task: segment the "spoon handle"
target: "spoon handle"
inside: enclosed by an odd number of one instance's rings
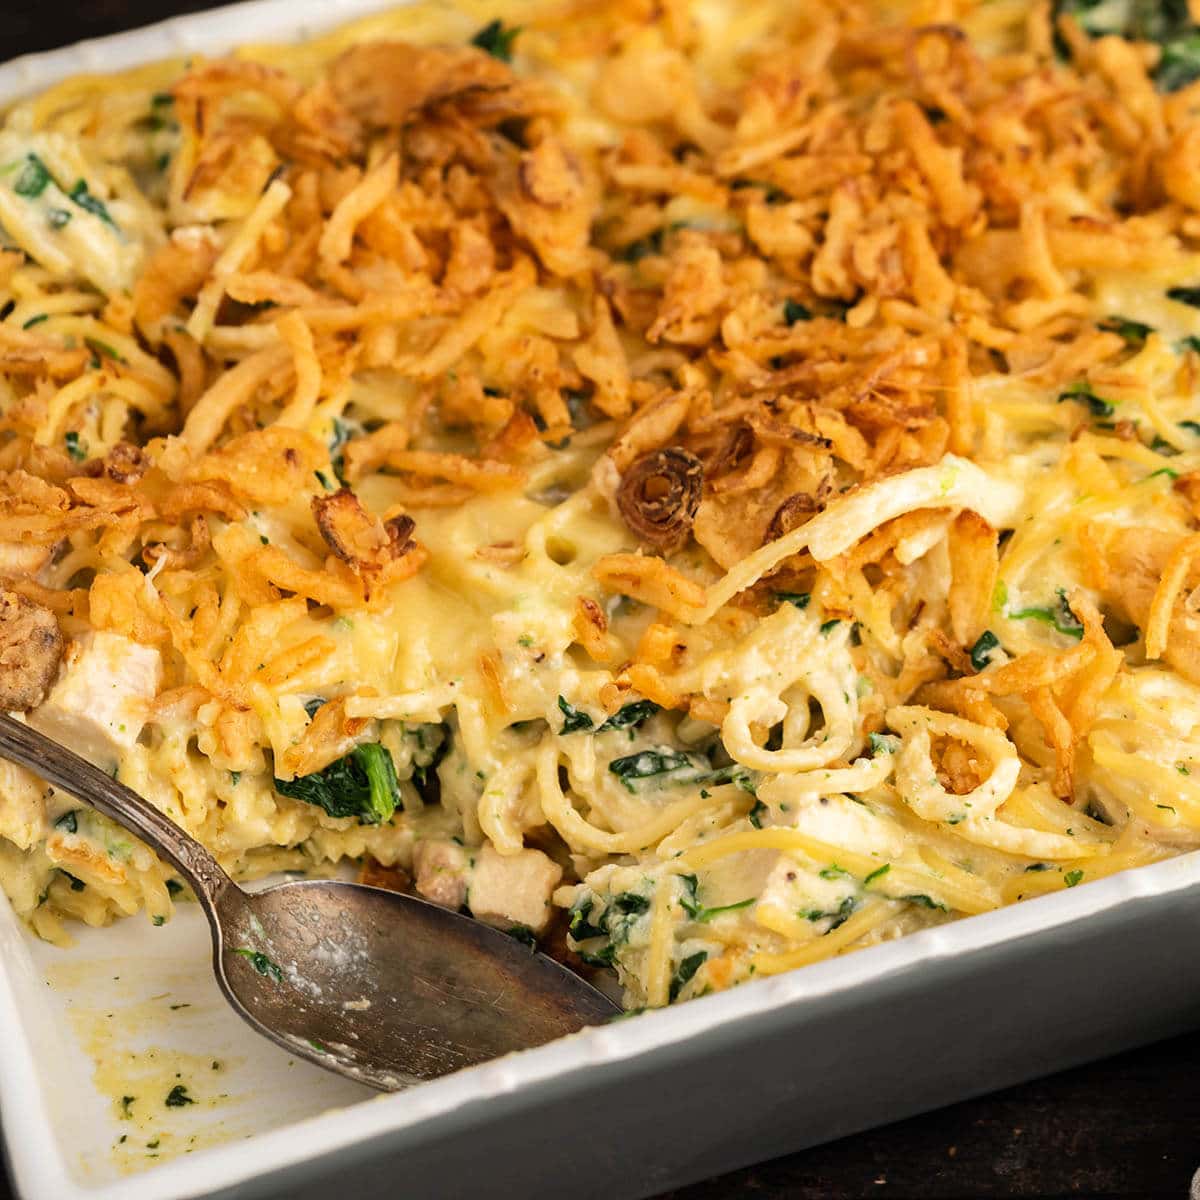
[[[212,919],[220,896],[235,886],[208,850],[137,793],[49,737],[4,713],[0,713],[0,755],[25,767],[47,781],[93,807],[145,842],[180,871]]]

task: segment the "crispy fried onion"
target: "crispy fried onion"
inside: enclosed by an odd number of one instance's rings
[[[593,576],[605,590],[625,595],[682,619],[693,621],[704,602],[705,591],[699,584],[683,575],[659,557],[630,554],[612,554],[600,558],[592,569]]]
[[[703,486],[703,466],[696,456],[679,447],[669,447],[645,455],[633,462],[623,475],[616,496],[617,506],[626,525],[642,543],[664,554],[680,548],[689,536],[700,500]]]
[[[0,589],[0,707],[6,710],[27,711],[41,703],[55,676],[62,656],[63,640],[55,615],[47,608],[14,591]]]
[[[790,605],[783,605],[730,652],[714,656],[701,669],[702,690],[711,698],[735,696],[721,725],[722,742],[731,756],[747,767],[770,772],[800,772],[821,768],[856,751],[860,745],[855,668],[847,650],[849,627],[844,621],[825,629],[813,616]],[[771,730],[782,723],[781,749],[766,749],[764,744]],[[812,728],[811,703],[815,699],[825,720],[822,728]]]
[[[361,579],[368,597],[374,588],[406,579],[417,573],[427,557],[427,551],[413,539],[414,520],[406,515],[395,516],[385,521],[366,511],[356,495],[346,487],[330,495],[313,497],[312,509],[318,530],[335,555]]]
[[[397,41],[383,41],[354,46],[332,64],[327,75],[333,96],[342,107],[369,126],[398,128],[423,109],[437,105],[473,106],[478,115],[488,111],[498,121],[519,112],[517,80],[508,65],[471,47],[413,45]]]
[[[281,756],[279,777],[289,779],[295,776],[311,774],[321,770],[353,749],[374,724],[367,718],[347,716],[345,709],[345,700],[340,698],[326,702],[319,707],[299,741],[287,749]]]

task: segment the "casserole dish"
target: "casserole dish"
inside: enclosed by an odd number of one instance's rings
[[[566,1176],[573,1194],[637,1196],[904,1115],[1177,1030],[1194,1017],[1195,971],[1176,954],[1196,922],[1195,856],[1186,856],[942,929],[938,928],[667,1013],[652,1014],[384,1100],[358,1104],[362,1097],[248,1042],[215,1012],[201,1036],[192,1018],[209,1019],[200,964],[198,922],[182,916],[168,945],[178,962],[168,961],[129,931],[87,937],[69,955],[32,944],[6,916],[0,1016],[11,1031],[0,1088],[9,1151],[22,1189],[28,1196],[321,1195],[336,1181],[353,1179],[362,1195],[394,1194],[398,1185],[413,1195],[470,1195],[485,1178],[487,1195],[555,1193]],[[0,98],[16,96],[73,73],[262,38],[302,36],[370,7],[312,8],[270,2],[168,24],[153,30],[8,66],[0,76]],[[169,1069],[173,1054],[205,1055],[221,1083],[195,1097],[225,1102],[219,1128],[129,1125],[119,1119],[139,1098],[110,1094],[106,1129],[101,1072],[94,1095],[83,1082],[87,1064],[62,1047],[130,1053],[120,1040],[135,1022],[144,1040],[135,1050]],[[160,1014],[168,1027],[145,1043]],[[116,1173],[131,1166],[151,1168],[131,1178]]]

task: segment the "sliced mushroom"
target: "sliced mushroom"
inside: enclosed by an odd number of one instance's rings
[[[678,549],[689,536],[701,498],[704,476],[703,465],[697,457],[680,447],[668,447],[645,455],[634,461],[624,473],[616,497],[618,508],[628,528],[645,544],[663,554]]]
[[[0,708],[11,711],[27,711],[41,704],[57,672],[63,651],[63,640],[55,615],[50,610],[11,590],[3,589],[0,593]]]

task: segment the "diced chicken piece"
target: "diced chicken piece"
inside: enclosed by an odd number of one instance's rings
[[[41,704],[57,671],[62,657],[63,641],[56,618],[50,610],[13,591],[0,590],[0,707],[10,710],[26,711]]]
[[[903,833],[893,822],[877,815],[864,805],[840,796],[820,797],[804,790],[804,775],[779,775],[765,782],[759,789],[759,798],[778,812],[776,820],[790,825],[817,840],[863,854],[877,854],[894,857],[902,856],[906,845]],[[785,822],[782,815],[785,811],[788,815]]]
[[[780,856],[758,897],[759,905],[776,908],[785,913],[836,913],[847,897],[855,895],[856,881],[847,874],[829,872],[830,878],[822,877],[818,871],[802,866],[791,858]]]
[[[56,740],[107,769],[137,742],[146,719],[149,701],[157,694],[162,672],[159,652],[115,633],[101,630],[71,641],[63,661],[63,671],[43,704],[30,714],[30,723]]]
[[[416,889],[420,895],[442,906],[458,911],[466,902],[470,861],[467,851],[455,842],[438,840],[424,840],[416,843],[413,857]]]
[[[905,842],[902,832],[893,824],[877,816],[864,806],[841,796],[811,799],[796,806],[794,813],[794,826],[814,839],[862,854],[878,854],[882,856],[899,857],[905,852]]]
[[[467,897],[468,906],[475,917],[487,923],[503,927],[525,926],[537,933],[545,929],[551,914],[551,896],[562,875],[562,869],[541,851],[526,848],[513,855],[502,855],[488,844],[477,855]]]

